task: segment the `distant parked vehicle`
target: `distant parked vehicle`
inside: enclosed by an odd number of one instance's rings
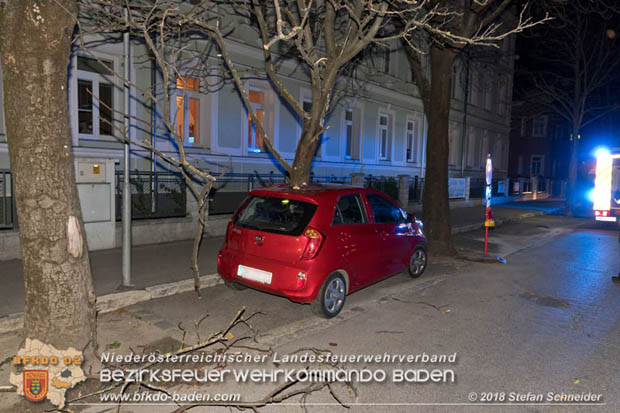
[[[228,225],[224,244],[218,255],[218,272],[229,287],[237,289],[245,286],[287,297],[295,302],[311,303],[314,314],[327,318],[335,317],[343,308],[347,295],[368,285],[405,270],[414,278],[419,277],[427,266],[426,240],[421,221],[408,215],[390,198],[373,189],[332,185],[311,185],[296,191],[285,184],[251,191],[238,208]]]
[[[595,181],[595,186],[590,195],[593,205],[595,220],[600,221],[617,222],[620,215],[620,151],[616,150],[612,152],[605,148],[599,148],[596,152]]]

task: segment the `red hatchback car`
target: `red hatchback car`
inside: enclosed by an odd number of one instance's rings
[[[251,191],[238,208],[227,227],[225,242],[218,255],[218,272],[229,287],[238,289],[245,286],[287,297],[293,301],[303,303],[312,302],[313,313],[328,318],[334,317],[342,310],[347,295],[366,286],[407,269],[412,277],[419,277],[427,266],[426,240],[423,234],[421,221],[411,218],[388,197],[372,189],[331,185],[311,185],[295,191],[285,184]]]

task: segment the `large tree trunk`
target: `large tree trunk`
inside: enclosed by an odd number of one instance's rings
[[[72,15],[77,13],[76,2],[67,0],[42,1],[25,0],[8,2],[0,10],[0,42],[4,81],[4,104],[9,152],[19,221],[25,290],[24,335],[62,349],[71,346],[88,354],[96,347],[96,308],[87,247],[75,180],[67,102],[67,73],[74,22]]]
[[[448,254],[453,252],[451,233],[448,188],[449,122],[451,99],[452,65],[455,55],[453,50],[435,46],[431,48],[431,64],[432,70],[430,100],[430,105],[424,105],[429,125],[428,130],[426,168],[423,201],[423,216],[425,223],[425,228],[430,250],[435,253]]]
[[[290,175],[290,184],[294,187],[301,187],[310,183],[310,174],[315,153],[317,149],[318,142],[318,138],[314,138],[317,127],[313,125],[307,125],[305,121],[302,127],[301,137],[297,147],[295,157]],[[313,121],[309,121],[307,123],[309,124]]]
[[[579,139],[579,127],[574,125],[572,132],[572,139],[570,147],[570,158],[568,172],[568,185],[565,203],[566,205],[566,216],[573,216],[574,212],[574,207],[576,198],[575,195],[577,176],[578,164],[577,158]]]

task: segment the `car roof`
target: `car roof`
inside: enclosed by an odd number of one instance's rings
[[[359,192],[378,192],[371,189],[357,186],[333,184],[313,184],[307,185],[299,189],[294,189],[288,184],[279,184],[274,186],[259,188],[250,192],[250,195],[259,196],[265,196],[288,197],[313,202],[318,202],[322,200],[332,199],[344,194]]]

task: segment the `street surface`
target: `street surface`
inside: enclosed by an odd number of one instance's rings
[[[177,349],[184,336],[178,325],[186,330],[185,342],[190,344],[214,331],[223,328],[242,306],[247,313],[262,312],[251,320],[258,341],[244,344],[265,348],[269,346],[280,355],[302,348],[326,349],[342,355],[456,355],[455,363],[367,363],[345,363],[348,369],[384,370],[389,374],[385,381],[356,384],[357,399],[346,385],[336,385],[333,390],[351,409],[341,407],[326,389],[309,395],[306,400],[309,412],[357,411],[362,412],[459,411],[619,411],[620,405],[620,286],[612,283],[610,277],[620,271],[618,233],[614,229],[585,219],[570,219],[558,216],[540,216],[502,226],[490,232],[489,256],[505,258],[506,263],[468,261],[460,259],[434,259],[421,279],[412,280],[405,274],[400,274],[348,297],[342,315],[329,321],[312,317],[309,307],[252,290],[232,291],[221,285],[203,290],[204,298],[200,299],[190,292],[143,303],[100,317],[100,347],[120,354]],[[222,384],[178,385],[169,390],[184,393],[240,393],[244,401],[260,399],[278,384],[242,383],[229,379]],[[394,383],[392,374],[395,369],[453,370],[455,379],[444,383]],[[456,247],[463,249],[482,250],[483,232],[478,230],[454,236]],[[581,405],[546,400],[557,394],[598,397],[597,404]],[[264,412],[301,412],[298,396],[283,404],[265,407]],[[125,406],[121,412],[171,412],[174,405],[156,406]],[[268,362],[255,364],[228,364],[231,369],[257,368],[269,370],[293,366]],[[73,406],[78,411],[97,412],[112,411],[109,405]],[[15,335],[0,336],[0,348],[15,349],[17,344]],[[17,400],[16,396],[5,393],[4,411],[21,411],[8,406]],[[190,412],[229,411],[224,409],[200,407]],[[3,385],[8,372],[6,363],[0,370]],[[509,399],[520,399],[521,404],[507,405]],[[195,365],[187,368],[214,367],[210,365]],[[208,313],[197,329],[195,324]]]

